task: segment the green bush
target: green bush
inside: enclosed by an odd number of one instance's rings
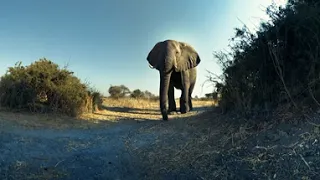
[[[145,98],[145,96],[143,92],[139,89],[136,89],[132,91],[130,95],[130,97],[135,98]]]
[[[230,52],[219,52],[215,53],[215,57],[219,60],[223,68],[223,74],[220,80],[216,85],[217,92],[222,95],[221,99],[219,103],[226,108],[239,111],[240,112],[249,113],[257,109],[270,109],[278,107],[281,104],[291,103],[293,107],[298,107],[303,103],[308,106],[319,105],[320,95],[319,71],[320,67],[320,3],[315,0],[289,0],[285,8],[278,8],[271,6],[266,10],[272,21],[261,23],[260,28],[256,33],[252,33],[246,28],[240,29],[236,28],[236,33],[233,39]]]
[[[88,93],[92,100],[92,103],[89,104],[93,105],[89,108],[93,109],[90,111],[93,112],[97,110],[101,110],[102,109],[103,101],[103,97],[100,92],[99,92],[96,90],[91,89]]]
[[[73,72],[71,72],[66,69],[60,69],[59,66],[51,61],[44,58],[37,61],[27,66],[22,66],[21,62],[13,67],[10,67],[5,75],[1,77],[0,86],[0,103],[2,107],[6,107],[12,109],[28,109],[33,112],[57,112],[72,116],[76,116],[83,113],[85,104],[88,103],[87,100],[90,95],[87,87],[85,84],[81,83],[79,79],[73,75]]]
[[[111,98],[115,98],[116,99],[126,97],[129,93],[130,95],[130,91],[129,88],[123,85],[118,85],[120,86],[110,86],[108,90],[109,93]]]

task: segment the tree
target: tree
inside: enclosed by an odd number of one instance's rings
[[[219,93],[216,92],[212,92],[214,93],[209,93],[205,94],[205,97],[208,99],[216,99],[217,98],[217,94]]]
[[[130,95],[131,97],[136,98],[143,98],[145,94],[139,89],[136,89],[133,91],[132,92]]]
[[[128,94],[130,94],[130,92],[129,88],[125,87],[127,86],[121,85],[119,86],[110,86],[108,91],[111,97],[114,98],[120,98],[124,97]]]
[[[155,95],[150,92],[146,90],[144,93],[144,97],[147,99],[151,99],[155,98]]]

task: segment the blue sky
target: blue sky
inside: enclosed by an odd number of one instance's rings
[[[53,61],[62,67],[67,64],[69,69],[73,71],[81,80],[89,82],[105,95],[110,85],[117,85],[124,84],[132,90],[138,88],[158,94],[159,84],[159,73],[155,70],[149,68],[146,59],[147,55],[156,42],[168,39],[173,39],[189,43],[198,51],[202,61],[198,68],[197,84],[193,95],[204,96],[204,94],[212,91],[213,87],[208,84],[202,87],[207,75],[206,69],[219,75],[221,71],[211,53],[227,48],[229,40],[233,35],[235,27],[242,27],[242,22],[254,29],[262,18],[266,19],[263,9],[273,1],[269,0],[203,0],[199,1],[193,0],[135,0],[50,0],[1,0],[0,9],[0,75],[4,74],[8,67],[12,66],[18,61],[22,61],[23,65],[27,65],[43,57]],[[275,3],[284,4],[285,0],[279,0]],[[180,92],[176,91],[176,97],[180,97]]]

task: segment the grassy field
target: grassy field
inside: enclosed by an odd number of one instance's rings
[[[148,120],[157,120],[161,119],[161,116],[159,108],[159,101],[150,101],[143,99],[128,98],[120,99],[104,98],[104,102],[103,105],[102,110],[93,114],[86,114],[81,117],[87,119],[101,119],[105,120],[114,121],[121,119],[125,119]],[[202,111],[208,108],[210,108],[216,105],[216,103],[209,100],[205,101],[195,100],[193,102],[194,110],[187,114],[182,115],[177,113],[170,116],[171,118],[182,117],[186,117],[191,116],[197,114],[198,111]],[[179,102],[180,101],[176,100],[177,108],[179,108]]]
[[[25,127],[41,128],[42,127],[60,128],[79,127],[86,127],[90,125],[94,125],[100,122],[117,122],[120,120],[130,119],[139,121],[146,120],[160,120],[161,116],[159,108],[159,103],[156,101],[150,101],[142,99],[128,98],[118,99],[118,100],[110,98],[104,98],[102,109],[101,109],[94,113],[86,113],[82,115],[78,118],[72,118],[55,114],[35,114],[23,112],[8,112],[0,109],[0,116],[2,120],[5,119]],[[187,114],[182,115],[177,113],[170,116],[171,118],[182,117],[186,117],[196,115],[200,111],[204,111],[211,108],[211,107],[215,106],[215,102],[211,101],[202,101],[193,101],[193,103],[195,110]],[[177,100],[176,102],[179,109],[179,104]],[[1,123],[9,123],[7,121],[3,122]]]

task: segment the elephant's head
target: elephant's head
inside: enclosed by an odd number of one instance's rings
[[[196,67],[201,61],[199,56],[197,52],[190,45],[185,43],[172,40],[165,40],[167,41],[158,42],[152,49],[149,53],[147,57],[147,62],[148,60],[150,68],[156,68],[160,73],[160,107],[163,119],[164,120],[168,120],[166,105],[168,96],[168,92],[171,75],[172,71],[182,72]]]
[[[195,67],[199,64],[201,60],[198,54],[193,47],[186,43],[173,40],[165,40],[167,41],[158,42],[149,53],[147,57],[147,61],[149,62],[149,66],[152,68],[157,68],[155,69],[164,71],[169,72],[173,67],[175,71],[179,72],[187,70]]]

